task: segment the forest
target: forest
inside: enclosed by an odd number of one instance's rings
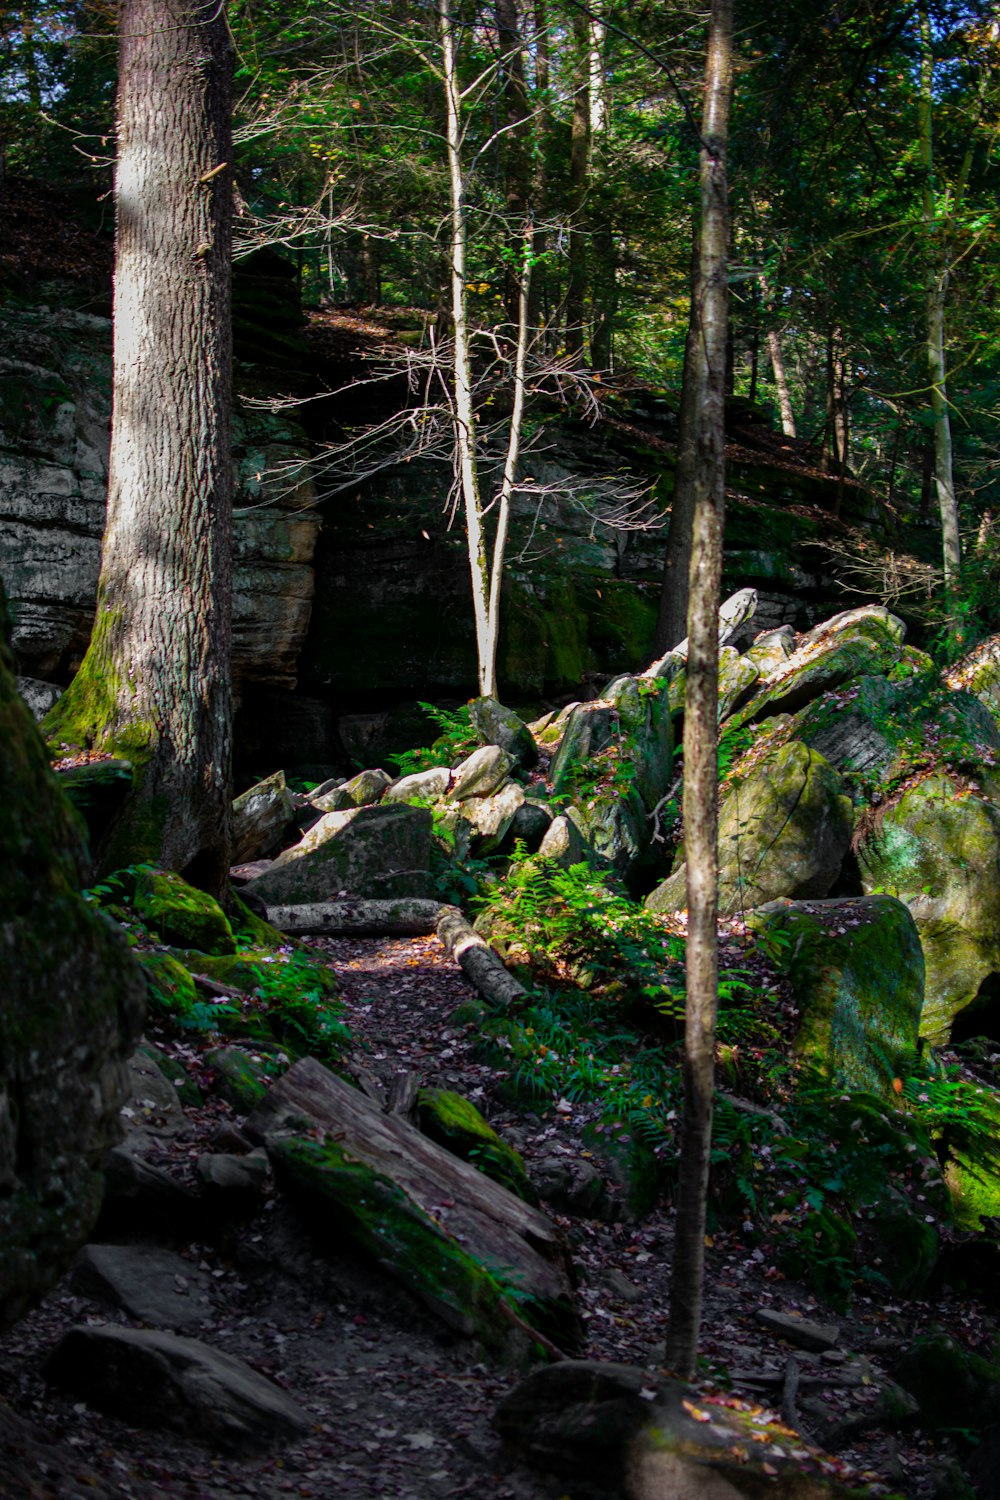
[[[0,7],[0,1279],[0,1495],[23,1500],[497,1496],[502,1500],[989,1499],[1000,1496],[1000,694],[1000,11],[984,0],[292,0],[39,0]]]

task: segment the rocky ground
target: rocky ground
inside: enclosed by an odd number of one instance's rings
[[[503,1451],[490,1423],[497,1402],[519,1375],[484,1363],[482,1352],[449,1332],[372,1267],[313,1243],[285,1200],[270,1193],[253,1216],[192,1228],[178,1221],[175,1233],[145,1244],[151,1278],[163,1244],[180,1253],[188,1269],[174,1288],[199,1302],[189,1332],[267,1375],[305,1407],[311,1426],[302,1441],[262,1456],[222,1455],[164,1427],[165,1410],[150,1402],[147,1428],[133,1427],[93,1410],[83,1395],[57,1393],[43,1381],[40,1364],[70,1325],[129,1321],[125,1311],[103,1308],[68,1280],[0,1342],[0,1496],[28,1500],[235,1500],[236,1496],[392,1497],[403,1500],[472,1495],[524,1500],[567,1495],[566,1482],[537,1475]],[[824,1437],[823,1471],[917,1500],[963,1494],[949,1456],[898,1413],[887,1425],[885,1394],[893,1361],[914,1335],[937,1322],[980,1353],[990,1347],[994,1329],[982,1309],[945,1291],[934,1305],[858,1296],[849,1317],[835,1317],[736,1236],[719,1234],[708,1249],[702,1384],[745,1404],[762,1402],[794,1419],[803,1439]],[[315,944],[339,976],[364,1070],[386,1083],[401,1070],[471,1097],[563,1203],[604,1167],[583,1149],[584,1114],[563,1099],[533,1115],[504,1104],[503,1076],[476,1059],[473,1032],[451,1021],[469,986],[434,938],[321,941]],[[636,1223],[614,1218],[615,1188],[604,1186],[600,1219],[568,1211],[557,1216],[572,1245],[591,1357],[655,1368],[662,1362],[672,1231],[668,1204]],[[229,1106],[214,1098],[161,1140],[158,1165],[189,1179],[198,1155],[232,1141],[237,1119]],[[839,1326],[833,1350],[807,1353],[759,1321],[764,1308]],[[205,1064],[197,1050],[167,1043],[196,1079]]]

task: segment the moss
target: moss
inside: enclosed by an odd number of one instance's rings
[[[995,1423],[1000,1415],[1000,1374],[994,1364],[965,1350],[956,1340],[941,1331],[933,1331],[919,1338],[904,1355],[893,1372],[894,1378],[919,1402],[921,1426],[933,1431],[958,1429],[967,1432],[980,1426]]]
[[[238,1111],[245,1114],[250,1113],[266,1096],[272,1077],[283,1071],[282,1067],[264,1061],[259,1055],[235,1044],[207,1052],[205,1061],[215,1072],[215,1090]]]
[[[135,912],[150,931],[155,932],[162,942],[212,955],[235,954],[236,944],[229,921],[219,905],[212,897],[188,884],[174,872],[143,870],[136,876],[133,900]]]
[[[493,1348],[502,1348],[509,1342],[510,1328],[500,1305],[509,1300],[524,1319],[545,1331],[552,1321],[511,1283],[505,1283],[503,1268],[489,1269],[467,1252],[445,1229],[405,1195],[394,1182],[353,1157],[329,1136],[323,1143],[294,1137],[274,1141],[270,1148],[277,1172],[313,1196],[319,1194],[335,1211],[336,1223],[323,1213],[320,1222],[327,1233],[345,1230],[359,1246],[453,1326]]]
[[[197,992],[189,971],[171,955],[153,950],[136,952],[145,973],[147,985],[147,1001],[151,1011],[161,1016],[181,1019],[191,1014],[197,1002]]]
[[[158,1047],[148,1043],[143,1043],[138,1050],[147,1057],[174,1087],[182,1104],[189,1107],[198,1108],[204,1104],[204,1096],[183,1065],[174,1056]]]
[[[520,1154],[504,1143],[473,1104],[458,1093],[440,1089],[422,1089],[419,1095],[417,1112],[419,1125],[424,1134],[472,1165],[522,1199],[533,1203],[537,1201]]]
[[[268,952],[290,948],[304,952],[303,947],[258,915],[233,892],[231,898],[233,910],[230,924],[241,949],[249,947]]]

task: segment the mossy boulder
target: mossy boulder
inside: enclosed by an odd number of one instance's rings
[[[538,749],[533,737],[526,724],[511,710],[505,707],[492,697],[482,696],[469,703],[470,721],[481,743],[496,745],[511,755],[516,765],[523,769],[531,769],[538,762]]]
[[[793,1051],[835,1086],[891,1096],[893,1080],[913,1070],[916,1061],[924,987],[924,960],[916,927],[906,905],[889,896],[801,902],[774,901],[751,913],[748,921],[791,984],[800,1018]]]
[[[626,676],[614,680],[605,689],[601,699],[575,705],[565,720],[561,741],[551,763],[550,775],[554,793],[570,795],[578,802],[595,791],[602,791],[610,784],[621,791],[634,788],[647,812],[655,806],[671,784],[673,737],[667,680]]]
[[[951,1142],[945,1169],[945,1180],[950,1191],[956,1223],[960,1229],[976,1231],[983,1229],[982,1219],[1000,1217],[1000,1092],[981,1085],[976,1091],[977,1123],[990,1142],[983,1150],[982,1145],[967,1137],[960,1145],[956,1140]]]
[[[864,891],[884,891],[906,902],[916,923],[926,960],[926,989],[921,1033],[936,1045],[947,1040],[956,1014],[975,1004],[984,980],[1000,971],[1000,804],[972,791],[967,783],[943,769],[914,781],[879,810],[859,842],[858,857]]]
[[[197,991],[189,970],[172,955],[158,950],[143,950],[136,953],[146,977],[148,1007],[154,1013],[179,1019],[191,1014],[198,999]]]
[[[968,692],[984,705],[996,723],[1000,727],[1000,634],[989,637],[948,670],[944,675],[945,682],[951,687]]]
[[[132,901],[133,909],[145,926],[166,944],[198,950],[205,954],[222,955],[236,953],[236,943],[229,921],[218,902],[206,893],[189,885],[176,872],[141,869],[136,874]]]
[[[95,1224],[101,1200],[104,1152],[119,1138],[119,1111],[128,1094],[126,1064],[141,1030],[145,999],[144,977],[118,929],[79,893],[89,877],[83,825],[53,776],[39,731],[15,687],[6,599],[0,586],[0,776],[5,791],[0,816],[0,909],[3,913],[0,976],[0,1327],[16,1319],[55,1282]]]
[[[857,677],[888,672],[900,659],[904,630],[902,622],[881,607],[871,606],[834,617],[800,638],[792,655],[766,679],[744,707],[730,721],[733,726],[752,723],[779,713],[793,713],[830,690],[840,687]]]
[[[524,1200],[533,1203],[537,1201],[520,1154],[504,1143],[472,1102],[456,1092],[434,1088],[420,1089],[417,1107],[417,1121],[422,1132]]]
[[[894,1379],[915,1397],[920,1407],[920,1425],[931,1431],[955,1429],[968,1432],[1000,1422],[1000,1371],[994,1363],[966,1350],[952,1337],[940,1329],[923,1335],[915,1341],[899,1360],[892,1372]]]
[[[433,818],[429,810],[406,805],[379,805],[326,814],[304,836],[298,844],[282,852],[263,875],[249,883],[248,890],[270,904],[302,904],[331,899],[340,893],[389,899],[399,896],[426,896],[430,894],[430,850]]]
[[[566,809],[566,818],[575,825],[582,842],[585,861],[598,870],[609,870],[626,880],[642,863],[648,849],[650,837],[648,818],[641,799],[636,789],[626,789],[623,793],[614,790],[602,791]]]
[[[761,675],[760,668],[751,656],[740,654],[734,647],[725,646],[720,649],[718,663],[718,717],[720,722],[728,717],[746,701]],[[683,713],[686,690],[686,668],[682,666],[669,673],[669,700],[672,714]]]
[[[248,1113],[264,1100],[274,1076],[280,1075],[286,1065],[267,1059],[259,1053],[238,1045],[229,1045],[207,1052],[205,1060],[215,1073],[214,1089],[240,1113]]]
[[[766,755],[743,779],[734,777],[728,782],[720,811],[719,834],[719,901],[722,914],[735,914],[779,897],[804,898],[825,896],[835,882],[851,840],[854,815],[840,778],[820,754],[793,740]],[[679,910],[686,905],[686,877],[682,862],[671,876],[650,894],[645,904],[653,911]]]

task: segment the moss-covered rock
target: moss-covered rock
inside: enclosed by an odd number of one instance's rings
[[[621,791],[634,787],[647,811],[654,807],[671,784],[673,741],[668,683],[663,679],[626,676],[609,683],[601,699],[575,705],[565,720],[561,741],[552,761],[550,774],[553,790],[579,801],[610,782]]]
[[[921,1033],[935,1044],[947,1040],[954,1016],[975,1003],[984,979],[1000,970],[1000,806],[943,769],[913,782],[877,811],[858,845],[858,859],[865,892],[884,891],[906,902],[916,923],[926,960],[926,990]]]
[[[968,1432],[1000,1422],[1000,1373],[995,1364],[966,1350],[951,1336],[939,1330],[928,1333],[917,1339],[900,1359],[892,1372],[897,1382],[919,1402],[921,1426],[933,1431],[954,1429]]]
[[[430,894],[430,845],[433,819],[429,809],[390,804],[326,814],[295,846],[282,852],[263,875],[250,883],[248,889],[268,903],[300,904],[329,899],[340,892],[390,899],[397,896],[424,896]]]
[[[150,1011],[158,1015],[182,1019],[193,1011],[198,997],[194,982],[188,969],[170,954],[157,950],[137,950],[137,956],[146,976],[147,992],[147,1001]]]
[[[208,955],[235,954],[236,944],[229,921],[219,904],[208,894],[189,885],[176,872],[141,869],[136,874],[132,902],[133,908],[146,927],[165,943],[183,948],[196,949]]]
[[[433,1088],[420,1089],[417,1108],[417,1119],[422,1132],[524,1200],[533,1203],[538,1202],[520,1154],[505,1143],[473,1104],[461,1095],[452,1091]]]
[[[891,1095],[893,1080],[912,1071],[916,1062],[924,984],[924,960],[916,927],[905,905],[888,895],[803,902],[775,901],[749,914],[748,921],[790,981],[801,1019],[794,1044],[795,1053],[835,1086]]]
[[[505,707],[492,697],[482,696],[469,703],[470,721],[481,743],[495,745],[510,754],[515,764],[524,769],[531,769],[538,762],[538,750],[528,726],[511,710]]]
[[[851,841],[853,810],[840,778],[820,754],[792,740],[762,758],[744,779],[733,776],[727,784],[720,812],[719,833],[719,911],[732,915],[779,897],[804,898],[825,896],[836,879]],[[653,911],[674,911],[686,906],[686,876],[681,862],[672,875],[652,892],[645,903]]]
[[[142,1026],[145,987],[140,970],[115,926],[79,893],[89,873],[82,823],[59,788],[34,721],[15,688],[6,600],[0,587],[0,776],[5,791],[0,816],[0,998],[0,1326],[12,1321],[51,1286],[92,1228],[101,1202],[103,1154],[118,1137],[118,1112],[127,1095],[126,1063]]]
[[[238,1045],[230,1045],[212,1050],[206,1054],[206,1062],[213,1069],[215,1076],[214,1089],[240,1113],[248,1114],[265,1098],[272,1079],[283,1071],[287,1064],[264,1058],[260,1053]]]

